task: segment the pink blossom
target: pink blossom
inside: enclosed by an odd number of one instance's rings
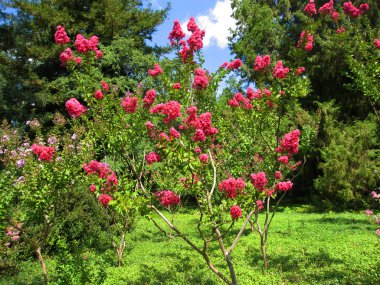
[[[368,209],[366,209],[365,212],[365,214],[369,216],[373,215],[373,211],[372,211]]]
[[[200,50],[202,47],[203,49],[203,39],[205,35],[205,31],[203,30],[198,29],[194,31],[188,39],[187,42],[189,46],[191,51],[193,51]]]
[[[169,101],[164,104],[159,104],[155,106],[151,109],[150,110],[151,113],[155,114],[159,113],[165,115],[165,117],[163,120],[164,123],[168,124],[172,121],[181,116],[181,106],[179,102],[175,101]]]
[[[303,73],[304,73],[306,69],[304,68],[306,67],[301,67],[296,70],[296,75],[299,76]]]
[[[377,229],[375,233],[379,236],[380,236],[380,229]]]
[[[89,188],[89,189],[91,192],[95,192],[96,190],[96,186],[93,184],[91,184]]]
[[[208,159],[208,155],[206,154],[202,154],[199,156],[199,160],[203,163],[207,163]]]
[[[164,191],[156,192],[153,194],[158,198],[160,202],[164,207],[168,207],[173,206],[180,204],[180,197],[170,190],[162,190]]]
[[[176,138],[180,138],[181,136],[181,135],[176,129],[172,127],[173,128],[170,128],[169,132],[172,137]]]
[[[42,161],[50,161],[52,160],[54,155],[55,155],[55,148],[51,146],[46,146],[35,144],[34,143],[31,147],[33,153],[37,155],[39,160]]]
[[[331,14],[333,10],[333,2],[335,1],[331,0],[330,1],[326,3],[322,6],[319,8],[319,12],[323,15]]]
[[[283,65],[282,61],[278,61],[276,64],[276,65],[273,72],[273,76],[276,78],[282,79],[286,78],[286,77],[290,70],[289,68],[285,68]]]
[[[309,2],[304,9],[305,14],[306,13],[310,16],[316,15],[317,14],[316,7],[314,1],[315,0],[310,0]]]
[[[149,153],[145,158],[147,162],[149,165],[155,162],[159,162],[161,158],[157,153],[153,151],[154,152]]]
[[[138,106],[138,98],[136,97],[126,97],[122,102],[121,104],[126,113],[135,113]]]
[[[199,141],[205,141],[206,139],[206,137],[204,131],[201,129],[197,129],[194,135],[193,140],[194,142]]]
[[[145,108],[149,108],[153,103],[155,99],[156,95],[156,91],[153,89],[151,89],[147,91],[145,96],[143,100],[144,106]]]
[[[276,150],[276,152],[283,153],[290,155],[294,155],[294,154],[298,153],[299,141],[300,132],[297,128],[296,130],[286,134],[285,135],[279,146]]]
[[[11,240],[12,238],[12,241],[17,241],[21,238],[20,237],[19,235],[16,235],[12,236]]]
[[[104,206],[108,206],[108,205],[111,200],[113,200],[113,198],[108,194],[100,194],[98,200],[99,198],[100,203],[104,205]]]
[[[59,58],[62,64],[63,65],[70,61],[71,60],[75,60],[75,58],[73,54],[71,49],[69,48],[67,48],[60,54]]]
[[[237,205],[233,205],[235,206],[232,206],[230,210],[230,214],[232,218],[233,219],[235,220],[241,217],[242,217],[242,212],[241,208]]]
[[[101,84],[104,90],[109,91],[110,87],[109,86],[105,81],[101,81]]]
[[[194,89],[203,90],[208,86],[208,80],[206,76],[205,77],[205,72],[203,69],[199,68],[198,67],[195,71],[195,75],[193,84],[192,85],[192,86]]]
[[[375,40],[374,38],[374,46],[378,49],[380,49],[380,40],[376,38]]]
[[[314,37],[313,35],[305,31],[302,31],[298,42],[297,47],[301,47],[302,45],[306,51],[310,51],[313,49],[313,45]]]
[[[252,184],[254,185],[254,187],[260,191],[263,191],[268,182],[268,178],[267,180],[265,172],[259,172],[256,174],[252,173],[250,176]]]
[[[85,170],[86,175],[95,174],[100,178],[106,178],[111,172],[108,165],[105,163],[99,162],[95,160],[91,160],[89,164],[85,163],[83,166],[84,172]]]
[[[369,6],[367,3],[359,5],[359,8],[357,8],[353,5],[351,1],[349,2],[345,2],[343,5],[343,9],[345,14],[351,16],[352,18],[356,18],[360,16],[367,10],[369,10]]]
[[[104,98],[104,95],[101,90],[96,90],[94,94],[95,99],[100,100]]]
[[[261,200],[257,200],[256,203],[258,210],[259,211],[263,209],[264,209],[264,202]]]
[[[172,88],[177,90],[181,88],[181,87],[180,83],[176,83],[174,84],[173,84]]]
[[[148,72],[150,76],[155,77],[163,73],[163,71],[161,67],[156,63],[154,65],[154,69],[149,69]]]
[[[70,42],[70,38],[68,37],[64,27],[63,27],[59,25],[59,26],[56,27],[56,31],[54,36],[55,42],[55,43],[60,45],[64,45]]]
[[[279,182],[276,186],[276,190],[279,191],[284,191],[284,192],[289,190],[292,189],[293,183],[291,181],[287,181],[285,182]]]
[[[186,36],[182,29],[179,21],[178,20],[174,20],[173,28],[171,32],[169,34],[168,38],[170,41],[172,46],[173,45],[174,45],[176,40],[177,42],[179,41]]]
[[[228,198],[234,198],[237,194],[241,193],[243,189],[244,189],[246,184],[242,178],[238,178],[236,179],[231,177],[222,181],[218,186],[219,191],[224,192]]]
[[[239,69],[242,65],[242,61],[240,59],[236,59],[234,60],[227,65],[227,69]]]
[[[263,57],[260,55],[257,56],[254,63],[254,70],[257,71],[263,71],[266,67],[270,66],[270,55],[266,54],[268,55],[263,56]]]
[[[283,174],[279,171],[276,171],[274,177],[275,175],[275,179],[281,179],[282,175]]]
[[[71,117],[76,118],[80,117],[83,113],[85,113],[87,109],[85,106],[81,105],[77,99],[73,98],[72,98],[67,101],[66,100],[65,106],[68,112]]]
[[[199,147],[197,147],[193,150],[197,153],[201,153],[201,148]]]
[[[280,156],[278,159],[278,161],[286,165],[286,163],[287,165],[289,161],[289,157],[287,156]]]

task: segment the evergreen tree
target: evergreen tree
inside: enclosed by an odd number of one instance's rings
[[[45,121],[51,120],[53,112],[61,109],[65,102],[75,90],[70,90],[70,77],[61,77],[66,74],[66,70],[60,66],[59,55],[62,50],[61,46],[57,47],[54,43],[54,34],[58,25],[63,25],[73,41],[76,34],[80,33],[86,37],[97,34],[101,43],[100,47],[105,55],[98,67],[104,77],[120,88],[125,88],[136,85],[141,80],[142,75],[153,62],[156,49],[148,46],[145,41],[150,39],[155,29],[165,18],[168,9],[155,11],[149,6],[144,8],[141,0],[103,0],[89,1],[54,0],[32,1],[20,0],[22,1],[7,1],[3,6],[9,7],[13,13],[1,14],[8,19],[0,24],[1,36],[0,48],[1,52],[0,63],[6,66],[4,71],[0,64],[0,86],[2,82],[1,78],[6,78],[5,88],[1,88],[3,97],[1,119],[5,118],[14,122],[19,122],[36,117]]]

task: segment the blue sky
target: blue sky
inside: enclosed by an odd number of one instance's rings
[[[164,45],[170,44],[167,38],[173,26],[173,21],[177,19],[184,26],[190,17],[193,16],[202,29],[206,29],[203,52],[205,59],[204,67],[212,72],[216,70],[223,62],[228,61],[233,58],[230,54],[228,46],[227,38],[229,34],[228,29],[234,27],[234,21],[230,16],[232,12],[230,6],[231,0],[174,0],[170,1],[166,0],[144,0],[151,4],[153,9],[160,9],[167,6],[168,1],[171,5],[171,9],[167,18],[164,23],[157,27],[157,31],[153,36],[153,44]]]

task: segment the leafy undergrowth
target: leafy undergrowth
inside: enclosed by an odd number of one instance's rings
[[[380,279],[380,264],[379,251],[380,239],[374,234],[374,226],[370,224],[363,214],[345,213],[328,213],[320,214],[299,212],[295,209],[285,208],[283,212],[279,212],[274,219],[270,233],[268,246],[269,262],[269,269],[265,274],[262,269],[258,235],[247,230],[233,253],[233,260],[237,274],[239,284],[377,284]],[[167,238],[147,220],[141,219],[135,231],[129,235],[122,268],[116,267],[116,254],[110,251],[102,257],[93,253],[81,254],[82,265],[70,269],[69,265],[61,266],[53,256],[47,262],[51,284],[168,284],[222,284],[207,267],[202,258],[178,237],[171,240]],[[38,261],[30,261],[20,264],[20,270],[17,276],[0,279],[0,284],[39,284],[40,276]],[[198,235],[195,226],[197,218],[195,211],[176,215],[175,224],[193,240],[197,242]],[[222,259],[220,250],[214,244],[212,257],[214,264],[227,274],[227,269]],[[87,271],[81,278],[77,278],[75,270]]]

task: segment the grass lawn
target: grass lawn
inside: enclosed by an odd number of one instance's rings
[[[272,224],[268,244],[269,269],[265,274],[262,269],[263,265],[260,253],[258,235],[247,230],[232,255],[239,284],[380,284],[380,238],[375,235],[376,226],[369,223],[364,214],[350,213],[300,213],[298,208],[286,208],[277,214]],[[200,255],[193,250],[179,237],[169,240],[149,221],[141,219],[138,224],[136,230],[127,237],[127,248],[124,254],[124,266],[120,268],[105,264],[102,269],[104,273],[103,284],[113,285],[122,284],[223,284],[208,267]],[[200,245],[195,225],[198,218],[195,211],[176,215],[175,223],[191,240]],[[212,256],[213,263],[228,276],[228,272],[220,251],[215,243]],[[8,279],[4,279],[0,284],[27,284],[18,279]],[[38,266],[37,260],[32,263]],[[26,271],[19,274],[25,275]]]

